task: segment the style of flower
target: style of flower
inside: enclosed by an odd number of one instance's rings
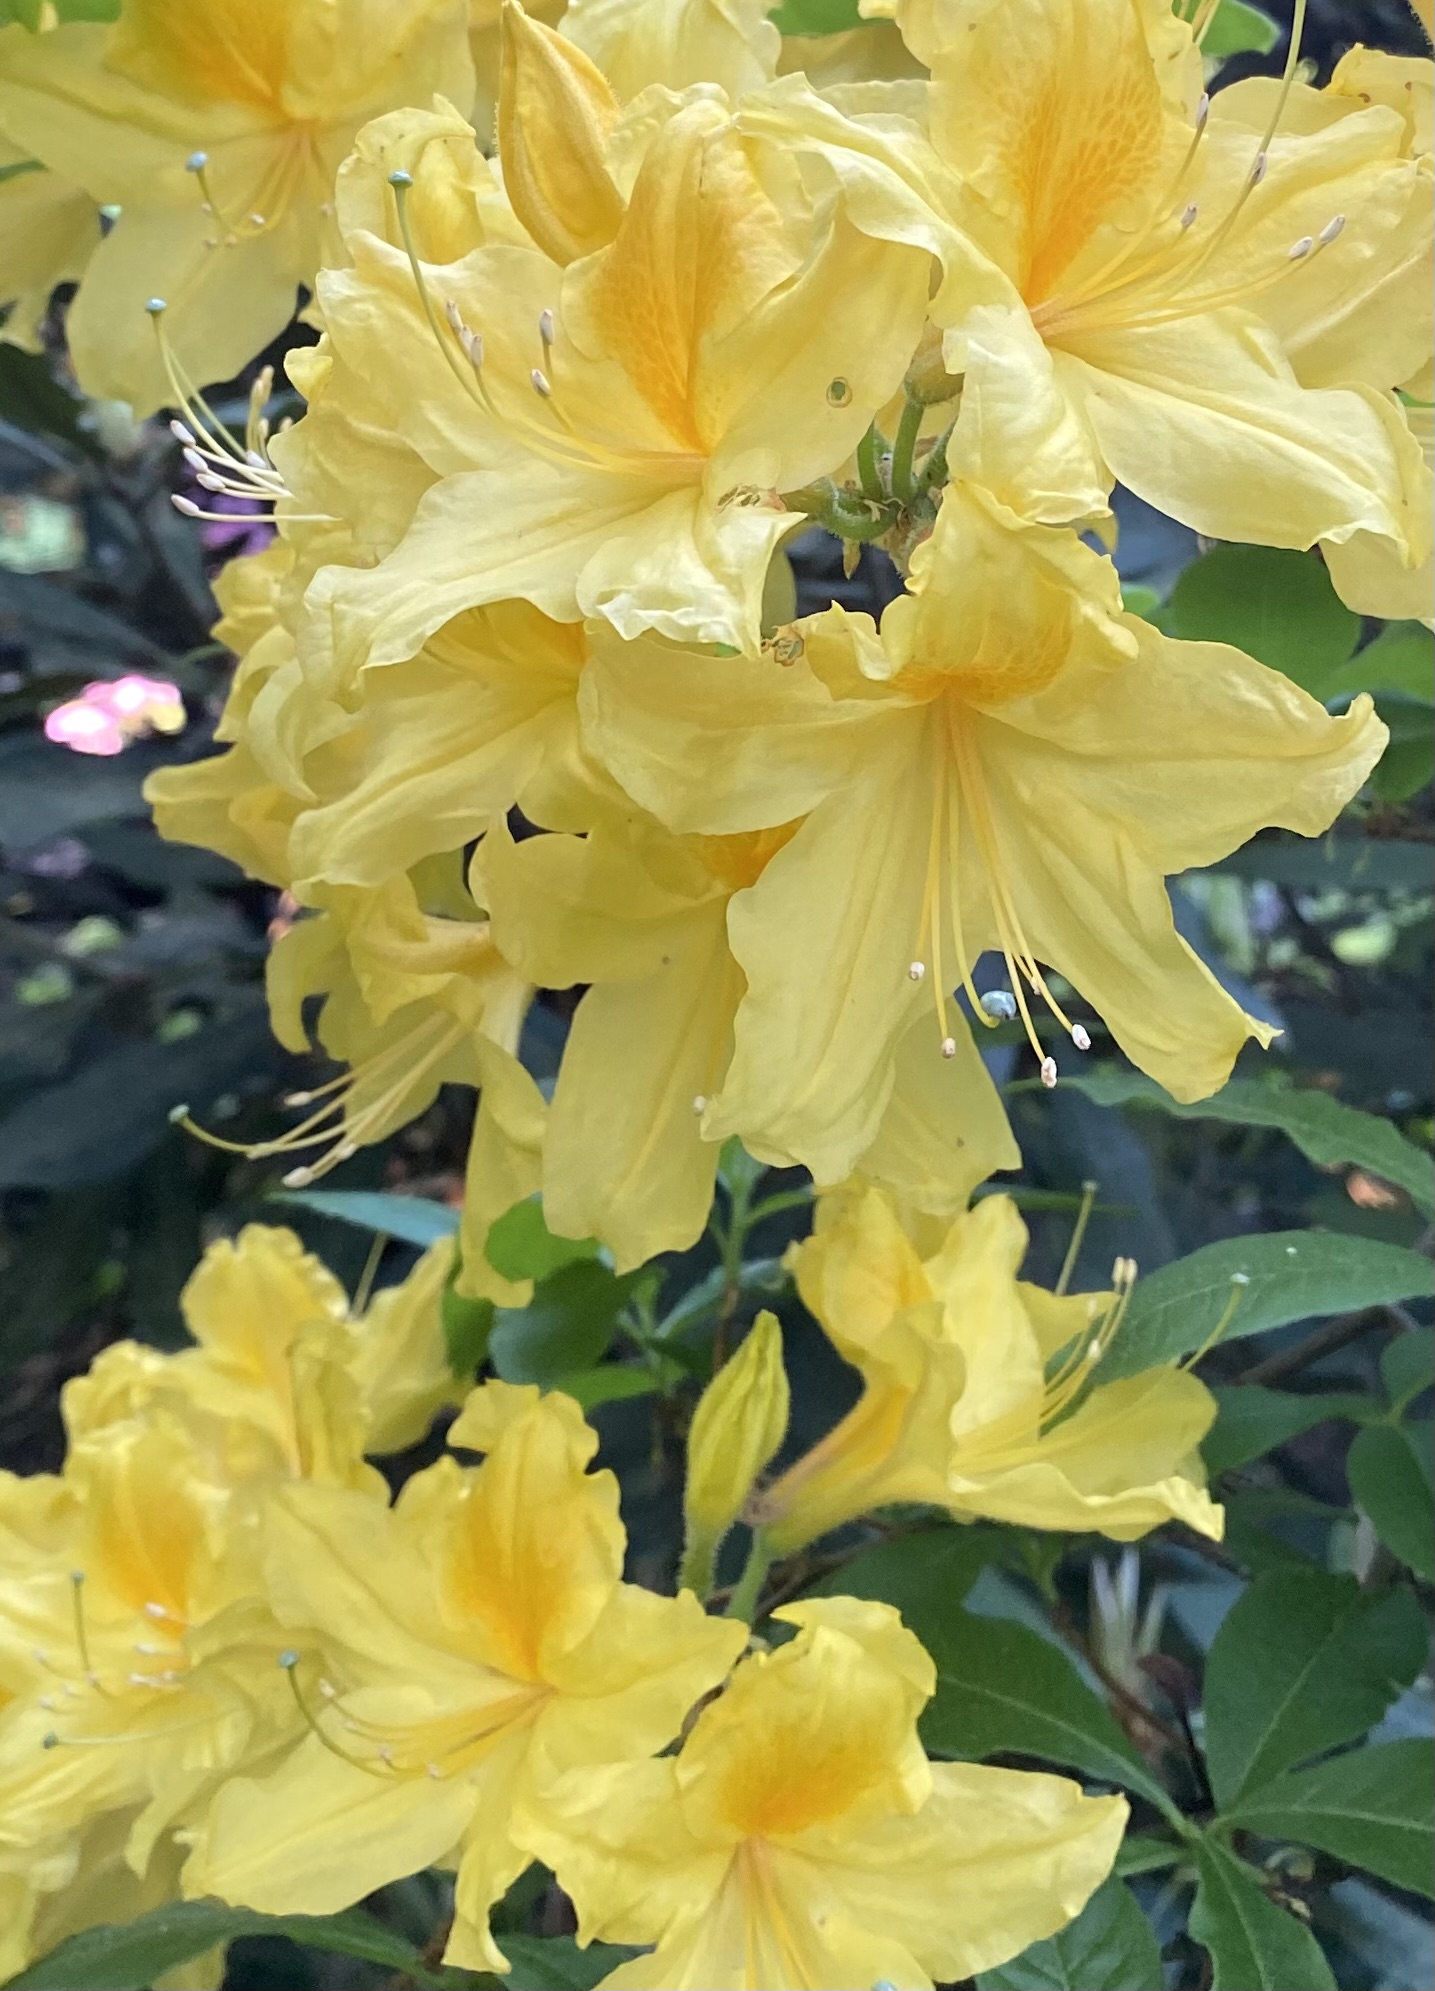
[[[917,1739],[915,1720],[936,1686],[932,1660],[890,1607],[840,1597],[788,1605],[774,1616],[798,1628],[792,1642],[745,1659],[720,1697],[700,1713],[677,1756],[570,1773],[521,1803],[519,1831],[575,1901],[581,1943],[597,1939],[657,1944],[652,1953],[620,1965],[601,1981],[608,1991],[812,1991],[886,1981],[925,1989],[993,1967],[1071,1920],[1111,1868],[1128,1810],[1121,1797],[1088,1798],[1067,1778],[929,1761]]]
[[[1198,1445],[1216,1415],[1215,1400],[1194,1375],[1169,1365],[1103,1384],[1099,1361],[1119,1326],[1127,1293],[1057,1296],[1018,1280],[1028,1233],[1009,1198],[990,1194],[953,1223],[930,1256],[921,1256],[881,1193],[859,1187],[820,1210],[816,1231],[792,1255],[802,1298],[865,1384],[859,1401],[831,1432],[750,1503],[749,1516],[772,1554],[786,1554],[873,1507],[912,1501],[939,1505],[964,1518],[981,1516],[1048,1530],[1095,1530],[1126,1541],[1172,1518],[1219,1540],[1224,1517],[1206,1494]]]
[[[569,1397],[491,1382],[472,1395],[449,1440],[489,1455],[476,1470],[447,1459],[410,1479],[392,1513],[342,1489],[294,1488],[274,1498],[268,1523],[267,1580],[277,1614],[297,1627],[315,1627],[323,1642],[323,1671],[286,1653],[292,1687],[312,1731],[279,1769],[261,1780],[233,1780],[213,1805],[185,1878],[186,1888],[275,1912],[330,1912],[436,1860],[457,1864],[456,1918],[445,1955],[450,1964],[503,1971],[509,1967],[488,1931],[488,1911],[532,1856],[513,1828],[514,1809],[535,1781],[583,1764],[618,1762],[665,1747],[696,1700],[719,1684],[743,1646],[746,1626],[707,1618],[690,1593],[668,1599],[621,1582],[624,1542],[613,1475],[586,1471],[598,1441]]]

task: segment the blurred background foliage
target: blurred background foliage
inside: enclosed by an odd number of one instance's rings
[[[1202,1696],[1260,1694],[1244,1647],[1273,1610],[1276,1643],[1319,1650],[1369,1687],[1358,1726],[1287,1755],[1288,1763],[1361,1732],[1408,1743],[1432,1733],[1425,1625],[1400,1614],[1435,1581],[1429,1528],[1431,1343],[1404,1251],[1431,1252],[1429,998],[1435,894],[1431,637],[1421,626],[1365,624],[1336,600],[1318,556],[1214,545],[1122,497],[1117,557],[1130,605],[1175,635],[1235,642],[1332,705],[1371,690],[1393,740],[1368,788],[1320,842],[1273,833],[1171,888],[1182,932],[1249,1010],[1282,1028],[1275,1051],[1250,1053],[1220,1100],[1180,1111],[1096,1046],[1085,1076],[1043,1093],[1015,1031],[991,1053],[1026,1160],[1017,1188],[1033,1230],[1033,1277],[1051,1280],[1066,1256],[1085,1182],[1097,1185],[1075,1279],[1100,1286],[1117,1252],[1137,1258],[1152,1319],[1248,1262],[1276,1267],[1235,1331],[1205,1363],[1223,1410],[1207,1451],[1231,1520],[1222,1549],[1169,1531],[1140,1550],[1006,1529],[949,1530],[865,1548],[840,1584],[901,1603],[944,1667],[965,1678],[1034,1664],[1001,1640],[1064,1637],[1081,1661],[1030,1703],[1101,1697],[1115,1746],[1240,1808],[1240,1777],[1199,1747]],[[268,936],[284,907],[218,857],[158,840],[140,798],[148,771],[207,753],[232,661],[211,640],[213,574],[266,530],[246,517],[199,531],[169,504],[186,473],[168,429],[81,398],[65,365],[62,296],[43,353],[0,344],[0,1465],[27,1473],[59,1465],[58,1389],[115,1338],[179,1344],[178,1294],[207,1240],[255,1217],[292,1223],[353,1288],[380,1231],[383,1280],[405,1271],[416,1244],[453,1224],[473,1101],[460,1093],[338,1171],[319,1194],[277,1202],[279,1165],[214,1153],[169,1124],[179,1102],[235,1140],[273,1132],[278,1094],[327,1076],[270,1039],[261,983]],[[637,1578],[665,1586],[678,1547],[681,1433],[697,1380],[762,1304],[781,1312],[794,1384],[794,1452],[845,1407],[853,1385],[786,1285],[780,1253],[807,1224],[801,1185],[730,1153],[711,1236],[691,1253],[618,1281],[597,1259],[548,1239],[535,1211],[516,1212],[490,1246],[503,1270],[545,1275],[525,1314],[449,1323],[511,1380],[562,1381],[590,1405],[621,1480]],[[1344,1991],[1414,1991],[1435,1981],[1428,1916],[1399,1861],[1294,1847],[1272,1828],[1277,1891],[1316,1927]],[[1125,1866],[1176,1986],[1210,1986],[1210,1961],[1183,1928],[1194,1877],[1209,1925],[1240,1873],[1182,1870],[1170,1844],[1134,1839]],[[983,1978],[987,1991],[1096,1983],[1079,1944],[1107,1952],[1101,1984],[1153,1991],[1150,1943],[1127,1920],[1128,1893],[1103,1891],[1076,1939]],[[136,676],[179,687],[184,726],[96,755],[46,736],[45,722],[92,686]],[[325,1957],[267,1935],[237,1945],[228,1982],[257,1990],[391,1981],[396,1958]],[[1415,53],[1421,43],[1402,0],[1312,0],[1305,46],[1323,71],[1355,40]],[[836,543],[812,534],[790,549],[799,606],[881,606],[896,578],[870,550],[845,580]],[[938,1695],[930,1746],[1029,1761],[1035,1729],[988,1727]],[[1280,62],[1283,25],[1226,0],[1230,76]],[[572,997],[539,1000],[523,1051],[540,1082],[554,1077]],[[567,1927],[541,1875],[522,1883],[503,1912],[510,1929],[554,1937]],[[395,1936],[422,1940],[441,1910],[423,1877],[378,1904]],[[812,33],[847,23],[849,0],[786,0],[779,24]],[[969,1651],[951,1614],[964,1595],[987,1631]],[[1298,1275],[1283,1233],[1324,1232]],[[250,374],[213,398],[241,426]],[[1102,1775],[1102,1763],[1052,1747],[1051,1758]],[[4,0],[0,14],[27,20],[29,0]],[[599,1973],[572,1953],[575,1985]]]

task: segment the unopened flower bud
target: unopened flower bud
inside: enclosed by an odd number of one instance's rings
[[[904,382],[905,391],[910,398],[925,407],[951,401],[960,392],[962,377],[949,374],[944,363],[941,331],[930,323],[924,332],[916,353],[909,365]]]
[[[711,1586],[713,1566],[719,1547],[741,1511],[758,1476],[776,1452],[785,1434],[789,1410],[789,1388],[783,1364],[780,1326],[774,1314],[763,1311],[741,1347],[713,1379],[699,1401],[689,1433],[684,1507],[687,1539],[682,1580],[702,1594]]]
[[[516,214],[540,248],[562,266],[609,244],[616,233],[626,207],[604,164],[605,143],[618,115],[620,105],[601,72],[576,45],[505,0],[501,16],[498,140],[505,189]]]

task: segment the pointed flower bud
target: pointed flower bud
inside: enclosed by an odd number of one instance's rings
[[[515,213],[542,250],[563,266],[611,242],[624,214],[624,202],[604,166],[604,145],[620,110],[616,97],[591,59],[559,33],[528,17],[515,0],[505,0],[501,16],[498,139],[504,184]]]
[[[757,1477],[777,1451],[785,1434],[789,1410],[789,1388],[783,1365],[780,1325],[773,1313],[761,1311],[741,1348],[713,1379],[699,1401],[689,1434],[687,1479],[684,1501],[687,1538],[683,1580],[702,1594],[711,1584],[714,1560],[721,1543],[741,1511]]]

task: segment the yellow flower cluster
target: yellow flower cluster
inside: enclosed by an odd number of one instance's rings
[[[21,337],[56,279],[81,277],[68,328],[81,384],[148,410],[165,403],[200,488],[273,506],[276,540],[222,576],[220,637],[240,656],[215,757],[151,779],[160,829],[228,855],[302,908],[269,962],[273,1027],[296,1050],[316,1035],[346,1071],[264,1147],[299,1188],[462,1083],[479,1090],[460,1240],[360,1318],[286,1233],[255,1232],[207,1257],[188,1295],[198,1348],[169,1358],[121,1348],[70,1390],[65,1474],[4,1485],[0,1522],[0,1876],[14,1956],[181,1888],[275,1911],[327,1912],[431,1863],[456,1871],[451,1963],[502,1970],[488,1912],[535,1856],[569,1889],[584,1935],[657,1946],[609,1985],[777,1987],[964,1979],[1064,1924],[1111,1867],[1125,1807],[1058,1779],[928,1762],[915,1736],[933,1667],[891,1610],[840,1598],[786,1608],[790,1642],[745,1656],[747,1625],[625,1584],[616,1488],[571,1400],[490,1382],[468,1396],[443,1457],[389,1498],[363,1453],[407,1444],[452,1393],[436,1323],[439,1288],[521,1304],[484,1251],[492,1222],[537,1191],[553,1233],[602,1241],[620,1271],[702,1236],[723,1141],[815,1178],[820,1218],[793,1261],[802,1296],[864,1384],[853,1411],[756,1493],[788,1421],[777,1327],[765,1319],[699,1407],[691,1439],[686,1570],[699,1591],[740,1514],[763,1564],[886,1502],[1131,1539],[1170,1517],[1218,1535],[1196,1453],[1213,1401],[1186,1372],[1095,1379],[1128,1294],[1054,1296],[1019,1281],[1026,1234],[1009,1200],[972,1192],[1021,1158],[969,1026],[1019,1019],[1047,1085],[1092,1043],[1070,991],[1136,1064],[1185,1101],[1219,1089],[1247,1037],[1268,1038],[1178,937],[1164,882],[1273,826],[1318,834],[1362,785],[1387,737],[1365,696],[1340,717],[1232,647],[1173,640],[1125,609],[1109,547],[1117,482],[1204,535],[1322,551],[1337,588],[1362,613],[1429,614],[1431,65],[1352,49],[1323,90],[1287,73],[1204,94],[1205,0],[862,0],[869,29],[785,46],[760,0],[574,0],[555,25],[510,0],[124,0],[115,24],[0,31],[0,280]],[[882,616],[796,612],[784,544],[812,525],[891,554],[906,585]],[[300,286],[319,341],[287,359],[306,413],[271,435],[262,373],[244,438],[220,430],[195,383],[228,378],[289,322]],[[583,989],[550,1100],[516,1056],[535,988]],[[980,955],[1004,962],[1006,986],[978,992]]]
[[[507,1970],[489,1910],[535,1856],[551,1864],[578,1907],[582,1932],[657,1948],[608,1976],[607,1985],[792,1987],[962,1977],[1006,1958],[1070,1920],[1110,1869],[1125,1825],[1124,1799],[1086,1796],[1068,1779],[928,1762],[915,1723],[936,1682],[932,1661],[890,1607],[834,1597],[777,1612],[798,1636],[745,1658],[747,1623],[708,1616],[691,1590],[665,1597],[622,1581],[625,1540],[612,1473],[588,1470],[598,1441],[570,1397],[492,1381],[469,1393],[446,1437],[457,1452],[408,1477],[396,1502],[365,1455],[413,1443],[456,1390],[444,1360],[439,1304],[453,1249],[433,1248],[405,1281],[358,1310],[290,1232],[256,1227],[211,1248],[183,1295],[195,1346],[172,1356],[118,1343],[65,1392],[69,1453],[62,1475],[0,1479],[0,1967],[8,1975],[73,1929],[134,1915],[183,1891],[279,1912],[333,1912],[387,1882],[434,1864],[454,1870],[455,1914],[446,1959],[477,1969]],[[781,1358],[758,1338],[769,1398]],[[705,1504],[698,1439],[689,1505]],[[700,1417],[721,1453],[723,1410]],[[1192,1511],[1166,1484],[1146,1499]],[[853,1510],[892,1493],[861,1487]],[[984,1248],[955,1240],[948,1260]]]

